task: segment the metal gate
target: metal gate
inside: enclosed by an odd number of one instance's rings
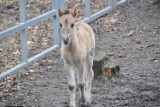
[[[19,24],[1,32],[0,33],[0,40],[1,40],[14,34],[17,32],[20,32],[21,48],[21,57],[22,63],[21,63],[10,69],[0,74],[0,78],[3,78],[8,75],[16,71],[20,68],[26,67],[26,66],[39,59],[40,59],[50,52],[51,52],[55,49],[60,46],[61,40],[60,42],[59,23],[59,19],[57,16],[57,10],[58,8],[62,8],[63,10],[64,4],[64,0],[52,0],[52,10],[41,15],[33,18],[29,20],[26,20],[26,0],[19,0],[20,18],[20,22]],[[54,37],[53,46],[30,58],[28,58],[27,49],[27,35],[28,37],[27,28],[28,26],[32,26],[37,24],[42,21],[47,19],[51,17],[53,17],[53,33]],[[96,13],[92,15],[91,16],[90,7],[90,0],[85,0],[85,16],[83,20],[81,21],[88,23],[104,15],[113,9],[118,5],[123,3],[127,1],[128,0],[104,0],[108,3],[107,7]]]

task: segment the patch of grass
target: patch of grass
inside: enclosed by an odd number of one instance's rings
[[[150,61],[155,62],[160,62],[160,58],[154,58],[150,59]]]
[[[155,0],[153,3],[153,5],[158,5],[156,4],[160,5],[160,0]]]
[[[14,44],[10,43],[9,42],[6,46],[7,49],[13,49],[14,48]]]
[[[0,73],[4,72],[10,69],[15,66],[15,64],[11,65],[13,64],[8,64],[4,65],[0,65],[0,67],[2,71],[0,71]]]
[[[116,44],[112,43],[111,44],[105,47],[104,50],[108,49],[106,48],[113,49],[111,48],[116,48]]]
[[[160,54],[160,51],[156,51],[158,52],[155,52],[155,54]]]
[[[9,50],[13,50],[13,49],[17,48],[17,39],[16,41],[15,37],[12,37],[8,39],[8,43],[7,41],[5,45],[4,43],[5,49]]]
[[[112,48],[116,47],[117,46],[113,44],[109,46],[111,47]]]
[[[146,32],[146,36],[153,36],[155,35],[151,32]]]
[[[19,40],[19,35],[17,34],[15,35],[14,35],[10,37],[6,38],[2,40],[0,40],[0,73],[2,72],[6,72],[4,71],[8,70],[13,67],[17,64],[20,63],[19,58],[20,60],[20,56],[19,47],[20,49]]]
[[[153,5],[157,5],[159,9],[160,7],[160,0],[155,0],[153,3]]]

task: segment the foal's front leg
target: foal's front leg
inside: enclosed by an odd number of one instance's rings
[[[70,97],[70,107],[76,107],[75,94],[76,90],[76,86],[75,75],[75,70],[74,72],[73,66],[66,64],[65,65],[65,69],[67,73],[68,84]]]
[[[79,87],[80,91],[80,98],[82,99],[80,99],[82,104],[85,105],[86,103],[86,82],[85,77],[86,79],[85,74],[84,63],[80,63],[78,67],[78,79],[77,83]]]

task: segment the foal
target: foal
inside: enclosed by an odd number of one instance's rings
[[[95,40],[94,33],[91,27],[87,24],[80,22],[75,22],[77,14],[77,11],[75,7],[72,11],[68,11],[68,10],[63,11],[59,9],[58,12],[59,18],[60,16],[60,21],[62,40],[61,55],[63,59],[64,63],[64,68],[67,74],[68,83],[70,96],[70,105],[71,107],[75,107],[76,106],[75,95],[76,90],[76,86],[79,88],[80,92],[80,100],[83,105],[90,104],[91,102],[91,89],[92,81],[94,74],[93,70],[92,69],[94,55],[95,45]]]

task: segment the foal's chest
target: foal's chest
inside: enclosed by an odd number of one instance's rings
[[[77,65],[81,63],[81,60],[82,62],[85,58],[85,54],[84,51],[76,51],[78,50],[70,51],[62,49],[61,52],[61,53],[63,60],[65,60],[66,63],[70,64],[74,65],[73,64]]]

